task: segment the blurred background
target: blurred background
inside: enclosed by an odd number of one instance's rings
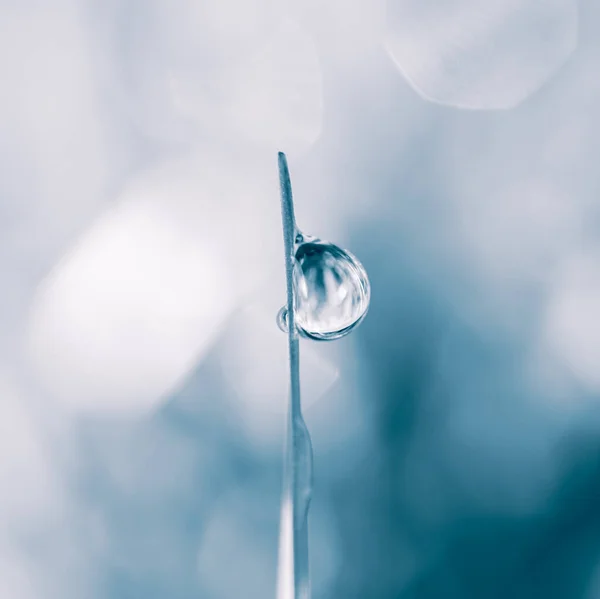
[[[600,145],[600,6],[591,0],[303,0],[55,0],[0,0],[0,597],[8,599],[230,599],[275,597],[284,418],[288,390],[285,337],[274,324],[285,291],[276,152],[288,153],[299,224],[304,231],[347,247],[364,263],[373,285],[370,313],[356,333],[331,345],[303,341],[301,370],[305,411],[315,450],[315,488],[310,518],[314,598],[600,598],[600,182],[597,161]]]

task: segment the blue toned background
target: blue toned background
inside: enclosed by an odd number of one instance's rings
[[[287,394],[285,338],[274,318],[284,299],[283,255],[277,175],[277,150],[288,153],[300,228],[338,243],[358,256],[371,276],[372,298],[370,313],[355,333],[333,344],[302,343],[303,398],[315,448],[315,489],[311,512],[312,591],[316,599],[532,598],[598,599],[600,595],[600,325],[600,262],[598,157],[600,125],[600,10],[592,0],[387,0],[281,2],[273,0],[0,1],[0,413],[0,598],[13,599],[261,599],[275,596],[284,417]]]

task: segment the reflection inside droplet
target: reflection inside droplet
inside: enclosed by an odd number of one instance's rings
[[[347,334],[359,324],[367,313],[370,299],[370,287],[366,271],[359,261],[348,252],[331,243],[313,239],[299,245],[296,250],[296,262],[294,270],[294,289],[296,305],[296,324],[301,335],[318,340],[331,340],[339,338]],[[287,307],[282,307],[277,316],[277,322],[280,329],[287,332]]]

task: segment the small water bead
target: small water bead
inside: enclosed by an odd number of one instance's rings
[[[288,332],[287,313],[287,306],[282,306],[279,311],[276,318],[277,324],[280,330],[287,333]]]
[[[296,249],[294,275],[294,289],[296,304],[296,324],[301,335],[316,340],[333,340],[344,336],[354,329],[364,318],[368,310],[370,298],[370,284],[364,267],[352,254],[331,243],[315,239],[299,244]],[[280,329],[287,332],[287,308],[283,307],[278,313],[277,322]]]

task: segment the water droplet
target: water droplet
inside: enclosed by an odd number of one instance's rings
[[[313,239],[300,245],[296,251],[296,262],[294,272],[294,288],[296,304],[296,324],[301,335],[316,340],[333,340],[344,336],[354,329],[363,319],[367,312],[370,299],[370,286],[366,272],[361,263],[350,253],[331,243]],[[277,322],[280,329],[287,332],[287,309],[284,305],[277,315]]]
[[[278,312],[277,317],[277,324],[281,331],[288,333],[287,312],[287,307],[283,306]]]

